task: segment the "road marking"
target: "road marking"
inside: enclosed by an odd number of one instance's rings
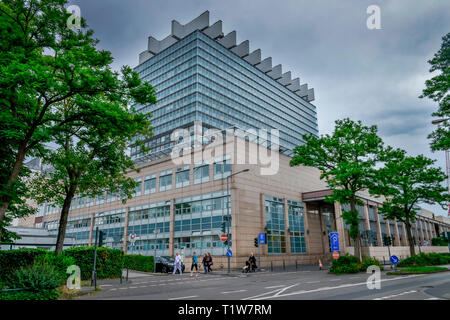
[[[419,292],[416,290],[410,290],[412,291],[408,291],[397,294],[395,294],[383,297],[372,299],[374,300],[378,300],[389,299],[400,296],[405,295],[412,293]]]
[[[146,288],[148,286],[140,286],[140,288]]]
[[[110,287],[113,285],[103,284],[105,285],[100,285],[100,287]]]
[[[277,285],[279,286],[275,286],[265,287],[265,289],[271,289],[276,288],[285,287],[285,285]]]
[[[320,281],[310,281],[305,283],[309,284],[316,283],[320,283]]]
[[[281,294],[279,293],[271,296],[267,296],[269,294],[273,293],[274,291],[259,295],[251,297],[240,299],[243,300],[247,300],[256,299],[261,300],[265,299],[280,298],[288,296],[310,293],[324,291],[336,289],[351,287],[362,285],[367,285],[366,281],[361,283],[351,284],[345,284],[334,287],[324,287],[316,289],[311,290],[294,292],[290,293]],[[422,275],[411,275],[409,276],[405,276],[394,278],[382,280],[382,282],[384,282],[405,279],[421,276]],[[265,297],[261,297],[265,295],[266,295]],[[283,291],[285,291],[284,288]]]
[[[121,290],[125,290],[129,288],[127,288],[118,288]]]
[[[221,292],[221,294],[237,293],[240,292],[244,292],[248,291],[244,289],[242,290],[231,291],[225,292]]]
[[[116,291],[117,289],[118,288],[114,288],[110,289],[110,291]]]
[[[128,288],[130,289],[134,289],[138,287],[133,286],[131,287]]]
[[[199,296],[186,296],[184,297],[169,298],[168,300],[180,300],[184,299],[195,298]]]
[[[433,298],[428,298],[424,300],[442,300],[440,298],[432,297]]]
[[[341,281],[343,279],[330,279],[330,281]]]

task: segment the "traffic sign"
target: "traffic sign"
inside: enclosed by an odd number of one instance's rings
[[[399,262],[399,258],[396,256],[394,255],[390,257],[390,259],[391,263],[395,265]]]
[[[333,232],[329,234],[331,246],[331,250],[339,252],[339,233],[337,232]]]
[[[259,244],[266,244],[266,233],[259,233]]]
[[[334,251],[333,253],[333,257],[334,259],[338,259],[339,257],[339,252],[338,251]]]
[[[233,250],[229,249],[226,254],[230,259],[232,256],[232,251]]]
[[[129,240],[130,242],[134,242],[136,238],[136,234],[135,233],[131,233],[129,236]]]
[[[220,240],[223,242],[227,241],[227,237],[228,238],[226,234],[223,234],[220,236]]]

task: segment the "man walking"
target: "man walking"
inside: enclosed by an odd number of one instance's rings
[[[198,267],[197,262],[198,264],[196,252],[194,250],[192,257],[191,273],[190,276],[192,276],[194,267],[196,271],[195,270],[196,278],[198,278]]]
[[[180,273],[180,277],[182,275],[181,258],[180,254],[178,253],[180,252],[176,252],[176,255],[174,265],[174,269],[173,274],[175,274],[177,270],[178,269]]]

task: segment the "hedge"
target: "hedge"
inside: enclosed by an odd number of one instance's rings
[[[359,262],[358,258],[351,255],[347,254],[342,256],[337,259],[333,260],[332,264],[329,270],[330,273],[340,274],[347,273],[357,273],[361,271],[367,271],[368,266],[374,265],[378,266],[383,271],[383,267],[377,259],[364,257],[362,262]]]
[[[134,270],[146,272],[153,272],[154,270],[154,258],[153,256],[133,255],[124,255],[124,267],[127,268]]]
[[[14,250],[0,250],[0,283],[8,284],[14,281],[14,273],[19,269],[23,267],[28,267],[33,265],[35,260],[39,256],[43,256],[48,253],[43,249],[16,249]]]
[[[118,249],[111,249],[103,247],[97,247],[97,256],[96,265],[97,279],[113,278],[117,278],[121,276],[123,264],[123,252]],[[92,273],[94,257],[94,247],[73,247],[63,251],[63,255],[71,257],[75,260],[75,265],[79,266],[81,271],[81,280],[87,280],[92,278]]]
[[[415,255],[402,260],[396,265],[399,267],[404,267],[425,266],[442,265],[450,263],[450,253],[430,253],[426,254],[422,252],[421,254]]]

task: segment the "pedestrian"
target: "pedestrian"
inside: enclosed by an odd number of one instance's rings
[[[256,260],[256,259],[253,252],[251,252],[251,254],[249,258],[250,268],[251,271],[255,271],[257,269]]]
[[[181,257],[179,253],[180,252],[176,252],[176,255],[174,265],[174,269],[173,274],[175,274],[178,269],[180,273],[180,277],[182,274]]]
[[[195,270],[196,277],[197,279],[198,275],[198,267],[197,262],[198,264],[197,257],[195,250],[192,255],[191,273],[190,276],[194,275],[193,274],[193,269],[195,268],[196,272]]]
[[[205,252],[202,262],[203,266],[205,273],[205,274],[208,273],[208,257],[206,253]]]
[[[208,259],[207,257],[208,265],[207,263],[208,267],[208,272],[212,272],[211,266],[213,265],[213,261],[211,256],[209,252],[208,255]]]

